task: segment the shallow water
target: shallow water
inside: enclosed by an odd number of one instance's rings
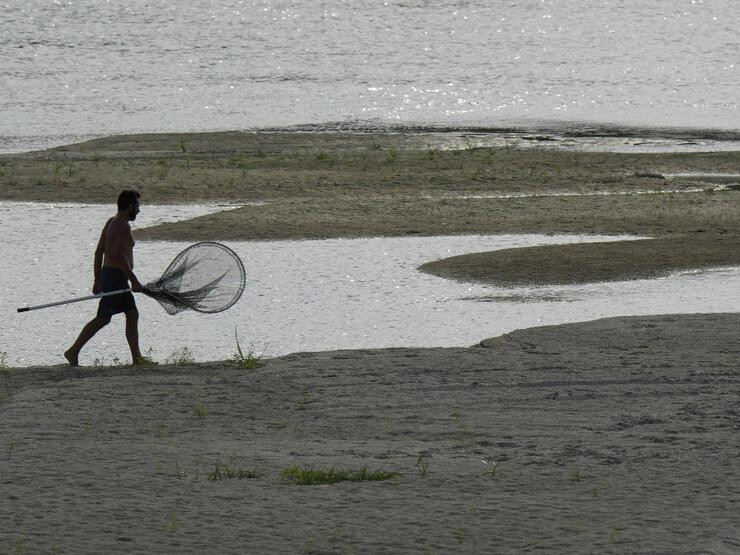
[[[253,344],[257,351],[272,356],[298,351],[403,346],[465,346],[518,328],[587,320],[616,315],[735,311],[740,304],[740,268],[688,273],[658,280],[576,286],[507,289],[455,282],[416,271],[423,262],[458,254],[520,246],[599,239],[595,237],[509,235],[246,242],[228,243],[244,260],[248,282],[243,298],[235,307],[221,314],[209,315],[190,313],[169,317],[151,298],[137,296],[141,318],[141,345],[161,361],[187,346],[198,361],[228,358],[235,348],[234,333],[236,327],[243,347]],[[4,320],[0,332],[0,349],[10,366],[62,363],[61,353],[72,343],[83,324],[93,316],[97,305],[92,301],[18,314],[16,307],[84,295],[92,285],[92,255],[99,230],[111,211],[110,207],[1,202],[0,211],[4,238],[0,247],[0,312]],[[123,332],[123,316],[118,316],[82,351],[81,364],[129,359]],[[142,241],[136,245],[137,271],[142,282],[155,279],[186,244]],[[214,207],[176,207],[146,206],[135,225],[139,227],[168,219],[184,218],[218,209]]]
[[[739,129],[737,32],[740,16],[735,0],[618,1],[514,0],[495,2],[484,0],[313,2],[309,0],[226,0],[205,3],[194,0],[81,0],[77,1],[5,0],[0,5],[0,111],[3,115],[0,149],[22,150],[75,141],[83,136],[130,132],[235,129],[348,122],[382,125],[402,123],[431,125],[508,126],[541,121],[605,123],[624,125]]]

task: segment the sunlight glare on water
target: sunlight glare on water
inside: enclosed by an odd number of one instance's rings
[[[734,0],[687,0],[648,2],[641,0],[576,2],[572,0],[446,1],[407,0],[318,3],[307,0],[220,1],[158,0],[48,2],[44,0],[5,0],[1,5],[0,68],[2,128],[0,149],[13,150],[72,142],[82,136],[120,133],[260,128],[338,122],[408,123],[426,125],[497,126],[539,121],[610,123],[625,125],[739,129],[737,35],[740,13]]]

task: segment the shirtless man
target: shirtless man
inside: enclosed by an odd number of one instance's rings
[[[130,280],[132,292],[142,292],[142,286],[133,271],[134,264],[133,253],[134,241],[129,223],[135,220],[139,210],[139,192],[131,190],[123,190],[117,199],[118,213],[107,221],[103,229],[95,251],[94,262],[94,284],[92,289],[94,294],[128,288]],[[113,315],[123,312],[126,318],[126,336],[131,352],[133,364],[139,364],[145,361],[140,352],[138,338],[138,313],[133,295],[129,292],[101,298],[96,317],[85,325],[74,344],[63,354],[71,366],[79,366],[78,359],[81,349],[93,336],[110,322]]]

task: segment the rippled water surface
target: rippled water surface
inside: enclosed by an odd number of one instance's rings
[[[151,298],[137,296],[141,319],[141,344],[161,361],[188,346],[196,360],[226,359],[235,349],[235,326],[244,346],[253,343],[257,350],[272,356],[298,351],[399,346],[465,346],[518,328],[586,320],[615,315],[736,311],[740,303],[740,269],[729,269],[685,274],[658,280],[562,287],[504,289],[456,282],[417,272],[417,266],[427,261],[463,253],[511,247],[599,239],[570,236],[516,236],[512,235],[255,242],[229,243],[243,259],[247,273],[247,288],[241,301],[229,311],[213,315],[183,313],[171,318]],[[92,278],[92,254],[101,225],[111,214],[111,207],[0,202],[3,238],[0,247],[0,315],[0,351],[10,365],[61,364],[61,353],[70,345],[85,322],[95,315],[96,301],[92,301],[18,314],[16,307],[89,294]],[[123,334],[124,317],[119,315],[82,351],[81,364],[90,365],[97,359],[110,363],[116,358],[128,361],[128,350]],[[154,280],[186,244],[162,242],[139,242],[136,247],[137,272],[142,281]],[[146,207],[135,224],[139,227],[164,220],[189,217],[217,209],[213,207]]]
[[[600,0],[587,2],[571,0],[440,0],[317,2],[306,0],[227,0],[216,2],[189,0],[129,0],[121,3],[102,0],[5,0],[0,3],[0,114],[0,149],[17,150],[73,141],[82,136],[127,132],[232,129],[340,122],[406,123],[432,125],[498,126],[537,121],[614,123],[624,125],[740,129],[737,29],[740,19],[736,0]]]

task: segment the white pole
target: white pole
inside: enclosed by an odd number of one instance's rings
[[[45,304],[28,307],[22,307],[17,309],[17,312],[24,312],[56,306],[73,303],[96,298],[100,298],[124,293],[132,291],[128,288],[114,291],[97,294],[61,301]]]

